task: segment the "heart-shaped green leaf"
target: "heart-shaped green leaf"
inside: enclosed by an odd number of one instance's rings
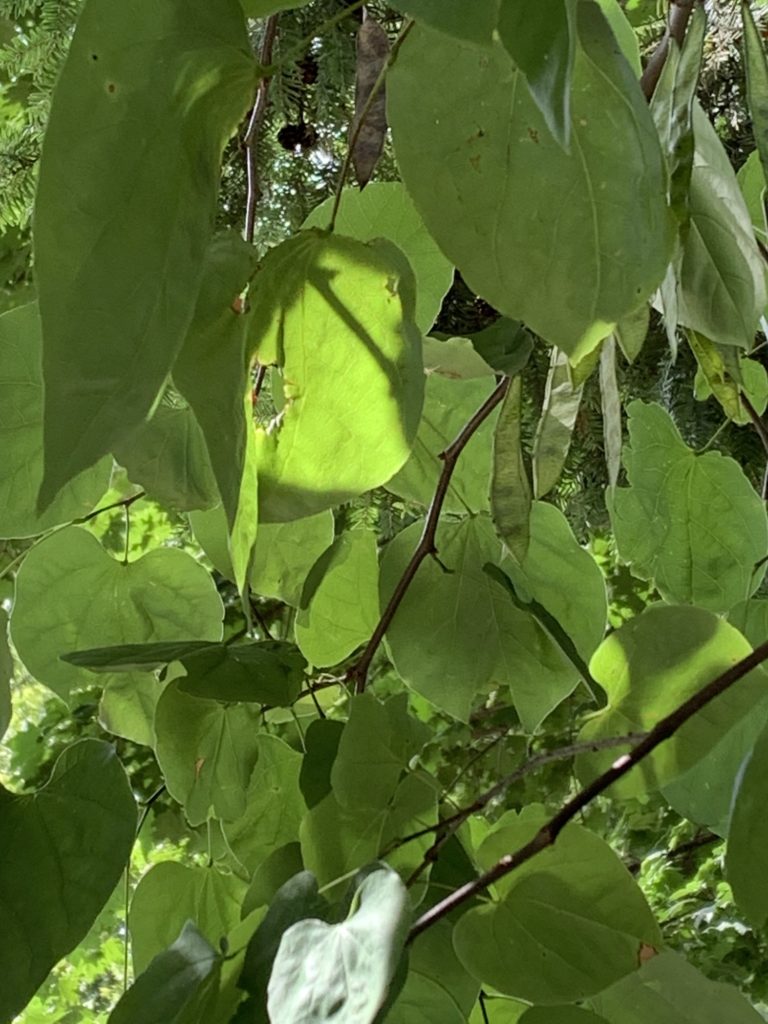
[[[49,783],[33,795],[16,795],[0,787],[0,845],[5,853],[0,860],[0,962],[4,966],[0,983],[0,1020],[7,1022],[23,1009],[53,966],[83,939],[118,882],[132,849],[136,825],[136,807],[123,769],[111,745],[95,740],[84,740],[66,749],[56,762]]]

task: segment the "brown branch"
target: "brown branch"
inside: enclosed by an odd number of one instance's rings
[[[670,0],[669,10],[666,30],[661,40],[649,59],[643,72],[640,81],[641,88],[646,98],[650,102],[660,77],[667,56],[670,38],[675,40],[678,46],[682,46],[690,17],[695,6],[701,0]]]
[[[494,883],[554,844],[561,830],[590,803],[674,734],[697,713],[768,658],[768,640],[739,662],[732,666],[692,696],[659,722],[630,752],[618,758],[609,769],[585,786],[544,824],[530,841],[512,853],[505,855],[491,868],[474,880],[462,886],[425,912],[411,928],[408,938],[409,943],[427,929]]]
[[[258,83],[256,97],[243,141],[246,162],[247,192],[244,237],[247,242],[253,243],[255,227],[255,208],[262,194],[258,179],[256,167],[256,147],[260,131],[263,124],[268,104],[269,89],[272,79],[272,74],[263,74]],[[271,65],[278,24],[278,14],[272,14],[266,21],[263,38],[258,57],[262,70]]]
[[[545,765],[570,758],[582,753],[593,752],[621,746],[628,746],[646,736],[646,733],[633,733],[618,737],[611,737],[595,741],[578,743],[539,754],[499,780],[470,804],[432,826],[427,827],[406,836],[393,845],[394,850],[409,842],[434,832],[441,832],[433,845],[426,853],[422,862],[413,872],[406,884],[412,884],[429,864],[435,860],[440,849],[445,843],[471,815],[482,811],[491,800],[505,792],[511,785]]]
[[[72,520],[70,525],[82,525],[92,520],[105,512],[119,508],[128,509],[133,504],[146,496],[146,492],[142,490],[130,496],[100,507],[89,513],[76,519]]]
[[[671,848],[662,851],[660,855],[667,860],[673,861],[706,846],[722,841],[722,836],[706,831],[691,839]],[[626,865],[628,870],[635,876],[643,865],[643,860],[634,859]]]
[[[456,823],[462,824],[471,814],[480,812],[494,797],[500,795],[514,783],[543,766],[573,757],[583,753],[595,752],[620,746],[627,746],[645,737],[648,733],[631,733],[626,735],[573,744],[536,755],[513,771],[500,779],[491,787],[472,802],[449,817],[443,819],[435,825],[423,828],[400,839],[386,852],[436,831],[440,831]]]
[[[440,515],[457,461],[466,445],[482,424],[503,399],[509,387],[509,378],[504,377],[482,405],[462,429],[456,438],[440,455],[443,465],[418,544],[410,560],[398,582],[378,623],[360,658],[347,674],[347,678],[354,681],[357,694],[364,692],[371,662],[377,650],[422,562],[429,556],[437,556],[436,533]]]

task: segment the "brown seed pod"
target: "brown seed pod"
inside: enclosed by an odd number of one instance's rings
[[[358,30],[357,41],[355,112],[350,131],[350,139],[354,141],[352,152],[352,161],[358,183],[362,189],[370,180],[383,149],[387,129],[385,88],[383,84],[372,100],[358,132],[358,127],[374,87],[387,61],[390,50],[390,43],[386,31],[371,17],[367,17]]]

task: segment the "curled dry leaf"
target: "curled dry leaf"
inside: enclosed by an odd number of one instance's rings
[[[390,51],[390,43],[386,31],[371,17],[367,17],[359,29],[357,39],[355,112],[350,131],[352,151],[352,161],[358,183],[362,189],[370,180],[382,152],[387,129],[385,85],[381,84],[373,96],[374,90],[388,59]]]

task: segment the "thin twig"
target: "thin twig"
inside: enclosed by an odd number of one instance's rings
[[[247,191],[244,238],[249,243],[253,243],[255,228],[255,208],[262,194],[258,179],[256,165],[256,150],[259,134],[263,124],[268,104],[269,91],[272,79],[272,74],[263,74],[259,80],[254,104],[243,141],[246,163]],[[262,69],[271,65],[278,24],[278,14],[272,14],[266,21],[263,40],[259,52],[259,63]]]
[[[682,46],[690,17],[695,6],[701,0],[670,0],[667,26],[663,36],[647,63],[640,80],[641,89],[649,103],[652,98],[659,80],[667,56],[670,39],[674,39],[678,45]]]
[[[667,849],[656,855],[672,861],[682,857],[703,847],[722,841],[722,836],[706,831],[672,848]],[[627,869],[634,875],[638,873],[643,864],[643,860],[636,859],[627,864]]]
[[[354,129],[351,135],[337,184],[334,199],[328,230],[334,230],[344,188],[355,149],[362,129],[375,100],[384,84],[388,72],[398,53],[400,48],[415,24],[414,20],[408,19],[403,25],[377,78],[356,121]]]
[[[72,520],[69,525],[81,525],[86,523],[106,512],[119,508],[128,509],[133,504],[146,496],[146,492],[142,490],[126,498],[118,500],[107,505],[100,507],[88,514],[79,518]]]
[[[436,535],[440,515],[457,461],[466,445],[482,424],[502,401],[509,387],[509,378],[504,377],[482,405],[462,429],[456,438],[440,455],[443,465],[418,544],[410,560],[398,582],[377,625],[360,658],[347,674],[347,678],[354,681],[357,694],[364,692],[371,662],[404,597],[422,562],[429,556],[437,556]]]
[[[568,759],[582,753],[614,748],[618,746],[628,746],[648,734],[634,733],[619,737],[613,737],[591,742],[575,744],[537,755],[514,771],[503,777],[489,789],[469,805],[439,823],[404,838],[399,845],[434,831],[441,832],[420,863],[405,883],[409,886],[414,883],[428,866],[436,860],[441,849],[471,815],[484,809],[491,800],[505,792],[513,784],[537,769],[547,764]]]
[[[268,367],[264,364],[258,364],[254,380],[252,391],[252,405],[255,408],[261,393]]]
[[[425,912],[411,928],[408,938],[409,943],[427,929],[494,883],[554,844],[562,829],[596,798],[650,754],[662,743],[671,737],[697,713],[768,658],[768,640],[740,661],[722,673],[657,723],[644,739],[634,746],[630,752],[619,757],[610,768],[584,787],[541,827],[530,841],[512,853],[506,855],[476,879],[462,886]]]
[[[499,779],[496,783],[472,802],[449,817],[443,819],[436,824],[412,833],[400,839],[389,848],[387,852],[434,832],[441,831],[455,824],[460,824],[473,814],[482,811],[491,800],[500,795],[512,785],[544,765],[571,758],[583,753],[595,752],[620,746],[627,746],[645,737],[648,733],[631,733],[626,735],[573,744],[536,755],[513,771]]]

